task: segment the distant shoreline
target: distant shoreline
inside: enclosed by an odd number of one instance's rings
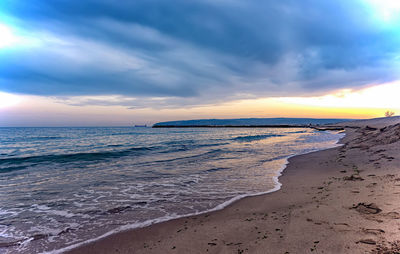
[[[335,124],[351,121],[351,119],[340,119],[320,118],[322,119],[314,118],[241,118],[237,119],[203,119],[183,120],[179,120],[155,123],[153,127],[157,128],[161,127],[166,128],[233,128],[307,128],[311,126],[315,127],[326,126],[338,126]]]
[[[155,125],[151,127],[154,128],[309,128],[323,131],[326,130],[335,130],[339,131],[344,129],[343,127],[333,126],[325,126],[303,125]]]

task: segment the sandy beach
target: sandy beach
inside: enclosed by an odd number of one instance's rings
[[[177,219],[143,228],[119,233],[67,252],[72,254],[95,253],[275,253],[400,253],[400,117],[393,117],[366,121],[358,121],[342,124],[346,130],[346,137],[341,140],[342,146],[291,158],[287,167],[279,180],[283,187],[277,192],[259,196],[245,198],[219,211],[201,215]]]

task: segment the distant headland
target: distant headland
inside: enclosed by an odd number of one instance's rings
[[[331,129],[340,129],[336,127],[328,127],[331,125],[343,122],[351,121],[353,119],[329,119],[307,118],[241,118],[239,119],[209,119],[187,120],[160,122],[153,125],[153,128],[256,128],[254,127],[260,128],[264,127],[265,128],[302,128],[309,127],[322,130]],[[325,127],[318,127],[323,125]]]

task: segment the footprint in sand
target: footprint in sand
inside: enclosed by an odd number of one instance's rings
[[[364,181],[364,179],[360,176],[358,174],[354,174],[350,176],[347,176],[343,177],[343,180],[348,181]]]
[[[361,240],[360,240],[356,242],[357,244],[360,243],[372,245],[376,245],[376,241],[371,239],[363,239]]]
[[[385,214],[382,216],[389,219],[400,219],[400,214],[397,212],[390,212]]]
[[[353,206],[351,209],[355,209],[357,211],[362,214],[377,214],[381,212],[382,211],[376,204],[372,203],[368,204],[364,203],[360,203],[358,204]]]
[[[385,231],[381,229],[369,229],[363,228],[362,231],[363,232],[367,234],[379,235],[383,233],[385,233]]]

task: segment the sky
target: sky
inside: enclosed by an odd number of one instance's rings
[[[41,1],[1,0],[0,5],[0,126],[96,126],[146,124],[169,120],[213,118],[268,117],[367,118],[383,116],[386,110],[400,113],[400,38],[400,2],[396,0],[338,0],[332,1],[310,0],[241,0],[128,0],[124,1],[106,0],[63,0]]]

